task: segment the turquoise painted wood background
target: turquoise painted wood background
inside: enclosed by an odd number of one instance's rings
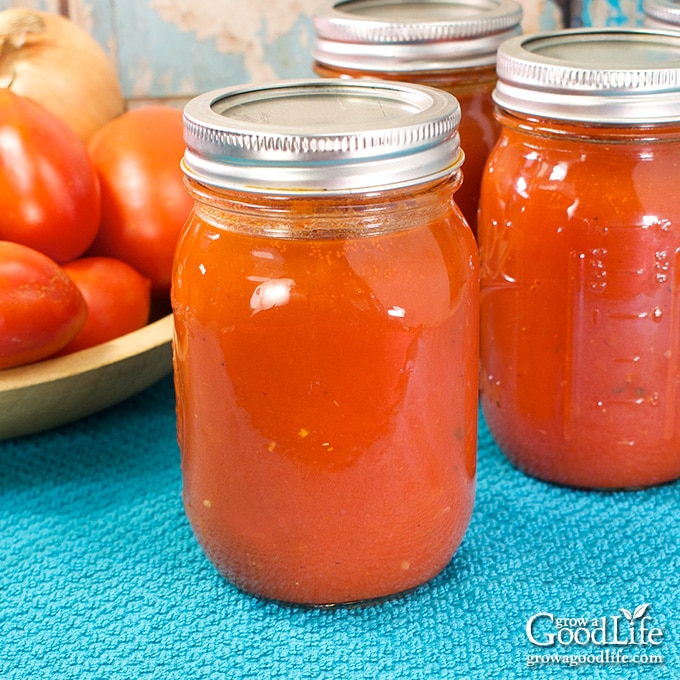
[[[183,101],[201,92],[226,85],[277,78],[305,77],[312,74],[309,54],[312,32],[310,16],[319,0],[32,0],[18,1],[0,0],[0,10],[15,5],[65,14],[81,25],[103,45],[117,66],[124,94],[131,104],[148,100]],[[524,10],[523,28],[526,33],[566,26],[638,25],[642,21],[641,0],[521,0]]]

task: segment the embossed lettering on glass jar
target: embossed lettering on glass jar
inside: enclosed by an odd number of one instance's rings
[[[313,15],[314,35],[312,53],[316,74],[328,77],[378,78],[424,84],[448,91],[458,99],[462,112],[459,130],[466,157],[463,183],[455,198],[471,227],[475,233],[479,195],[479,187],[484,164],[499,134],[498,122],[494,119],[491,92],[496,81],[495,62],[497,48],[504,40],[521,33],[522,7],[512,0],[332,0],[320,6]]]
[[[185,509],[200,545],[219,571],[244,591],[280,601],[319,605],[375,600],[416,587],[436,575],[451,559],[467,528],[474,500],[478,379],[479,276],[476,243],[452,197],[460,183],[459,106],[454,97],[434,89],[400,84],[316,79],[240,86],[198,97],[185,108],[187,150],[183,164],[195,206],[178,244],[171,295],[175,320],[175,370]]]
[[[494,438],[510,460],[527,473],[549,481],[587,488],[621,488],[654,485],[680,476],[680,35],[639,29],[580,29],[511,39],[498,50],[498,83],[494,93],[503,130],[483,178],[479,227],[482,280],[481,397],[484,414]]]

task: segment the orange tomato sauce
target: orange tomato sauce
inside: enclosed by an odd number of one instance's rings
[[[395,81],[401,81],[433,87],[443,90],[455,96],[461,106],[461,120],[458,128],[461,141],[461,147],[465,153],[465,161],[463,167],[464,182],[456,194],[456,201],[472,230],[476,234],[476,229],[481,180],[486,161],[500,134],[500,127],[494,115],[494,108],[491,96],[496,80],[495,65],[489,66],[440,72],[377,73],[346,69],[341,72],[324,65],[317,63],[313,66],[317,74],[323,77],[338,77],[343,76],[355,78],[369,77]]]
[[[270,599],[307,604],[326,604],[370,600],[410,589],[432,578],[449,562],[467,527],[473,505],[476,450],[478,279],[475,242],[459,214],[448,207],[415,226],[398,210],[388,219],[405,221],[405,227],[358,237],[355,230],[371,221],[370,210],[353,212],[346,205],[324,222],[317,218],[323,202],[296,200],[286,205],[287,219],[268,214],[274,228],[283,221],[288,232],[282,236],[263,234],[263,216],[220,213],[199,206],[190,219],[178,246],[173,285],[173,306],[176,317],[175,361],[185,509],[199,542],[217,569],[239,588]]]
[[[503,115],[504,131],[490,161],[483,183],[478,234],[481,260],[481,400],[486,421],[498,445],[512,462],[527,473],[552,482],[587,488],[639,487],[667,481],[680,477],[680,191],[680,128],[637,130],[554,125]]]

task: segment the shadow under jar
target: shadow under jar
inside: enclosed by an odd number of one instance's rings
[[[315,73],[324,77],[373,78],[410,82],[439,88],[454,95],[462,106],[459,131],[466,156],[463,183],[456,195],[456,200],[474,234],[476,229],[480,182],[485,162],[498,137],[500,127],[494,116],[491,96],[496,80],[495,62],[497,48],[505,40],[521,33],[522,7],[513,0],[439,0],[432,2],[413,0],[332,0],[321,5],[313,15],[314,39],[312,50]]]
[[[624,488],[654,485],[680,477],[680,36],[633,29],[580,29],[511,39],[499,48],[498,81],[494,94],[503,131],[483,177],[479,226],[482,289],[481,300],[481,404],[492,435],[509,460],[529,474],[548,481],[584,488]]]
[[[471,515],[475,489],[478,365],[479,276],[476,243],[453,199],[460,182],[459,106],[455,98],[429,87],[316,80],[241,86],[200,96],[185,108],[187,150],[182,164],[196,205],[178,242],[171,295],[175,320],[174,359],[185,509],[198,541],[216,568],[239,589],[274,600],[312,606],[369,601],[407,591],[431,579],[447,565],[463,538]]]

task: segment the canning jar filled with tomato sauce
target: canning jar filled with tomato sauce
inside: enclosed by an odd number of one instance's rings
[[[199,543],[215,567],[236,586],[252,594],[279,601],[315,605],[370,601],[407,591],[431,579],[447,565],[464,536],[472,511],[475,485],[478,354],[479,275],[476,243],[453,198],[460,183],[459,106],[454,97],[429,87],[314,79],[239,86],[199,96],[185,107],[186,150],[183,166],[196,205],[179,240],[173,275],[172,300],[175,323],[174,357],[185,510]]]
[[[474,233],[476,228],[480,181],[485,162],[499,134],[499,126],[494,116],[491,94],[496,81],[495,62],[497,48],[504,40],[521,33],[522,6],[513,0],[439,0],[435,2],[416,0],[328,0],[313,13],[314,39],[312,49],[315,73],[324,77],[371,78],[417,83],[442,89],[454,95],[460,103],[462,113],[459,130],[465,154],[464,181],[456,196],[456,200]]]
[[[481,301],[481,399],[485,418],[499,447],[518,468],[543,480],[584,488],[631,488],[657,484],[680,477],[680,148],[680,35],[637,29],[573,29],[511,39],[498,50],[498,82],[494,95],[503,130],[483,177],[479,227],[482,288]]]

